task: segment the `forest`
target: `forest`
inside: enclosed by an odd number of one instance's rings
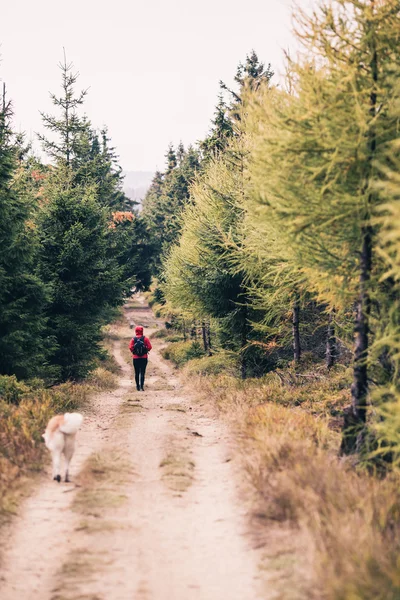
[[[106,128],[99,130],[84,113],[85,90],[79,92],[76,71],[65,59],[60,65],[61,91],[51,94],[55,114],[41,114],[49,136],[39,136],[46,159],[38,158],[21,135],[13,131],[13,104],[4,85],[0,118],[0,411],[0,462],[7,485],[23,472],[28,450],[19,464],[15,456],[27,439],[38,439],[39,428],[51,412],[65,406],[67,395],[111,360],[102,342],[106,325],[118,317],[120,308],[133,292],[144,291],[156,315],[166,321],[164,355],[191,377],[197,377],[204,396],[214,399],[221,412],[229,412],[245,438],[244,453],[258,452],[258,460],[247,465],[265,519],[311,531],[320,581],[331,580],[319,598],[395,600],[398,596],[400,425],[400,204],[400,2],[396,0],[322,0],[313,12],[295,11],[295,30],[302,50],[295,56],[287,55],[285,78],[278,79],[273,66],[252,51],[239,63],[232,86],[222,82],[208,136],[186,148],[180,143],[167,147],[165,171],[156,173],[140,212],[123,192],[121,167]],[[24,425],[28,413],[36,422],[28,431]],[[38,461],[38,454],[29,449],[30,462]]]
[[[340,2],[323,5],[312,17],[297,13],[297,31],[305,51],[295,60],[288,56],[285,84],[275,84],[273,68],[260,62],[254,50],[238,68],[233,91],[221,82],[221,92],[209,136],[195,149],[168,148],[166,173],[157,173],[144,202],[142,215],[150,231],[153,245],[153,296],[183,333],[202,334],[204,353],[222,352],[225,360],[234,360],[242,378],[258,377],[276,369],[326,365],[327,370],[351,365],[350,399],[346,412],[342,451],[346,453],[372,451],[384,461],[398,462],[399,440],[393,427],[399,407],[398,384],[399,335],[398,310],[398,231],[397,224],[399,124],[398,49],[399,32],[398,3],[394,2]]]

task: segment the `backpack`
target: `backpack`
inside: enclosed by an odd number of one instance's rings
[[[133,353],[137,356],[141,357],[147,353],[147,349],[144,342],[144,336],[140,336],[142,337],[134,337]]]

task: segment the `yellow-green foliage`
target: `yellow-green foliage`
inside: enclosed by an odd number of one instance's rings
[[[192,359],[198,358],[204,355],[204,352],[199,342],[195,341],[181,341],[179,342],[173,342],[168,345],[162,352],[163,357],[168,360],[170,360],[178,366],[181,366]]]
[[[290,62],[290,93],[278,89],[262,88],[248,97],[246,127],[253,140],[249,164],[251,185],[250,190],[255,206],[250,204],[253,226],[262,233],[267,225],[272,229],[272,240],[286,246],[290,253],[290,260],[305,274],[308,289],[318,294],[321,301],[337,307],[349,302],[358,290],[358,261],[363,229],[377,214],[378,209],[386,200],[386,188],[376,185],[383,177],[371,162],[387,164],[387,142],[398,137],[397,115],[392,114],[393,97],[399,92],[394,86],[394,73],[399,73],[398,18],[398,0],[359,3],[344,0],[339,2],[321,2],[315,13],[307,16],[297,11],[304,51],[298,59]],[[374,78],[374,52],[378,55],[378,86]],[[372,94],[376,94],[376,111],[371,105]],[[269,247],[264,237],[260,237],[260,246]],[[371,150],[371,138],[375,139],[373,156]]]
[[[152,339],[160,339],[167,338],[167,337],[169,334],[168,330],[164,328],[162,329],[160,329],[153,333],[151,336]]]
[[[226,373],[235,376],[239,373],[239,365],[236,355],[221,351],[209,356],[205,356],[201,358],[196,358],[191,360],[186,364],[184,372],[186,376],[191,377],[194,375],[200,375],[204,376],[213,375],[217,375],[221,373]]]
[[[286,596],[281,583],[283,599],[293,598],[294,584],[299,593],[295,597],[302,600],[397,600],[400,596],[398,558],[400,550],[400,479],[395,473],[383,480],[371,477],[364,471],[357,472],[351,463],[338,458],[340,439],[336,417],[329,417],[329,412],[343,407],[348,401],[348,391],[342,391],[348,375],[338,372],[321,380],[318,374],[302,373],[312,376],[307,384],[289,371],[265,378],[264,382],[249,381],[245,384],[228,376],[203,377],[198,387],[204,397],[214,402],[233,424],[237,432],[238,449],[254,493],[254,512],[258,518],[257,524],[258,534],[266,527],[266,536],[277,522],[286,524],[291,540],[276,549],[280,556],[292,556],[293,563],[301,565],[298,581],[290,580]],[[304,549],[297,554],[291,542],[301,535],[305,537],[310,556],[303,558]],[[273,556],[274,550],[267,545],[267,554]]]
[[[241,227],[243,212],[244,176],[240,166],[247,151],[245,138],[233,140],[229,148],[229,156],[221,156],[209,161],[206,168],[196,179],[191,188],[191,200],[182,214],[182,231],[178,243],[172,248],[165,265],[165,289],[166,297],[173,307],[181,309],[188,315],[200,319],[214,315],[219,317],[234,309],[235,298],[224,299],[224,294],[235,293],[236,253],[236,244],[237,230]],[[232,168],[232,161],[237,161],[238,168]]]

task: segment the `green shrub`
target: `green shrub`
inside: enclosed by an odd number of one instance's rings
[[[184,341],[182,335],[181,335],[178,333],[171,333],[173,334],[169,334],[165,339],[165,341],[169,343],[182,342]]]
[[[0,399],[10,404],[18,405],[23,397],[31,389],[23,383],[18,381],[14,375],[10,376],[3,375],[5,376],[0,376]]]
[[[166,338],[168,335],[168,331],[164,328],[159,330],[158,330],[154,333],[153,333],[151,337],[154,339]]]
[[[170,360],[176,364],[174,365],[180,366],[193,359],[200,358],[204,356],[204,351],[198,341],[177,341],[169,344],[162,352],[162,356],[166,359]]]
[[[222,373],[228,374],[234,376],[238,375],[238,362],[236,357],[228,353],[220,352],[210,356],[205,356],[191,360],[185,367],[185,375],[199,375],[203,376],[218,375]]]
[[[111,352],[111,344],[110,349],[107,347],[102,349],[99,358],[99,367],[115,375],[119,375],[121,372],[121,368],[114,356]]]

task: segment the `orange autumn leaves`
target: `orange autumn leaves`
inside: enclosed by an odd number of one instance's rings
[[[134,218],[134,214],[132,212],[128,211],[117,211],[113,213],[112,214],[112,220],[109,226],[111,229],[115,229],[117,225],[128,221],[129,222],[133,222]]]

